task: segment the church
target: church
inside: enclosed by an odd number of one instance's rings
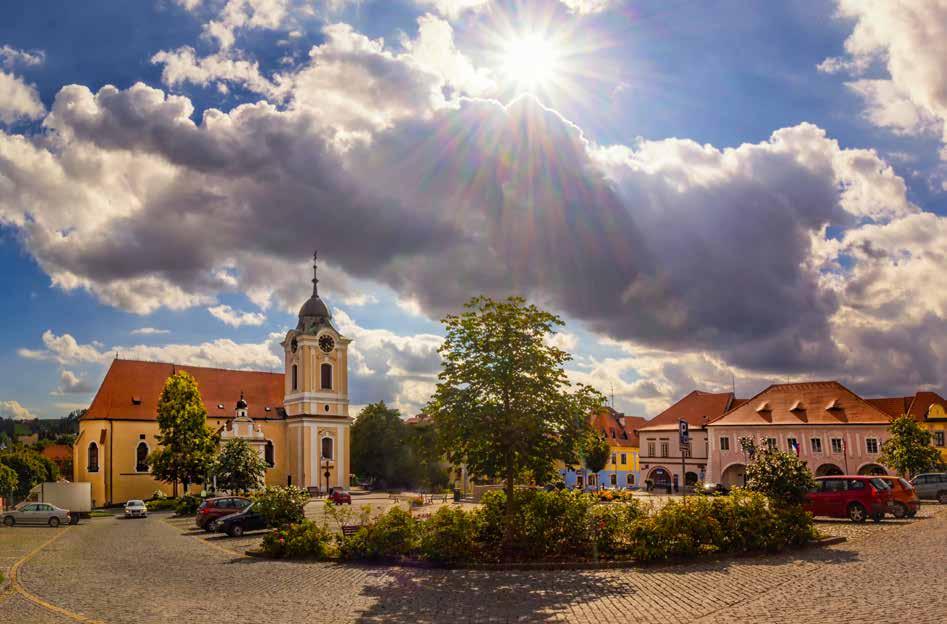
[[[284,373],[242,371],[164,363],[114,359],[86,414],[80,419],[78,436],[73,448],[75,482],[91,482],[94,506],[116,505],[131,499],[150,499],[157,489],[170,496],[173,487],[152,477],[145,458],[158,447],[157,405],[168,376],[184,370],[196,379],[207,413],[207,424],[221,435],[221,444],[234,437],[246,439],[266,459],[266,485],[295,485],[305,488],[349,487],[350,429],[347,352],[350,341],[335,329],[328,308],[319,295],[317,269],[314,255],[312,295],[300,309],[296,328],[288,332],[283,342]]]

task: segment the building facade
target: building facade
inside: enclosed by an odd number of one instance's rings
[[[669,488],[678,491],[682,485],[692,485],[699,481],[709,481],[709,453],[707,424],[742,403],[742,399],[735,399],[733,393],[711,393],[695,390],[672,405],[639,429],[641,476],[659,490]],[[689,443],[682,448],[679,435],[679,423],[682,419],[688,423]]]
[[[329,310],[319,296],[315,263],[312,294],[300,310],[296,328],[288,332],[283,342],[285,371],[281,373],[242,371],[116,359],[110,367],[87,413],[79,420],[79,433],[73,448],[74,480],[91,482],[95,507],[116,504],[132,499],[149,499],[156,490],[171,494],[173,486],[153,479],[145,459],[158,447],[157,404],[168,376],[184,370],[195,378],[206,408],[208,425],[220,433],[222,441],[236,437],[247,439],[266,459],[265,483],[279,485],[291,484],[306,488],[349,487],[350,421],[349,415],[347,350],[350,341],[334,328]]]
[[[750,459],[741,442],[741,438],[750,438],[758,445],[766,445],[785,451],[797,453],[816,476],[843,474],[889,474],[889,470],[879,462],[881,446],[889,436],[890,416],[869,401],[862,398],[835,381],[772,385],[757,395],[708,424],[710,450],[709,472],[710,480],[728,485],[744,485],[746,466]]]
[[[868,401],[886,413],[893,419],[903,415],[908,415],[931,433],[931,444],[940,451],[943,461],[947,463],[947,444],[945,440],[947,436],[947,401],[937,393],[928,391],[920,391],[913,396],[876,399],[868,399]]]
[[[604,407],[592,415],[590,424],[593,429],[606,437],[611,451],[609,461],[604,469],[597,473],[592,473],[581,467],[560,466],[560,475],[566,486],[570,488],[602,487],[612,489],[639,485],[641,481],[638,437],[635,430],[646,422],[643,417],[627,416],[608,407]]]

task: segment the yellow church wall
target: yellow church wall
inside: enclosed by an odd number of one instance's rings
[[[943,431],[946,438],[947,436],[947,422],[921,422],[922,427],[933,433],[936,431]],[[942,447],[937,447],[941,455],[942,461],[947,462],[947,446]]]

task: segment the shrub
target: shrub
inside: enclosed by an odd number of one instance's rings
[[[401,557],[418,551],[420,530],[418,521],[400,507],[394,507],[371,523],[364,525],[354,535],[341,537],[340,554],[342,558],[356,560],[374,560]]]
[[[807,493],[816,485],[807,464],[793,453],[772,449],[765,445],[760,445],[755,451],[753,459],[746,469],[747,489],[759,492],[785,505],[798,505],[803,503]]]
[[[190,495],[186,495],[177,499],[175,510],[177,514],[183,516],[196,514],[197,509],[203,501],[202,497]]]
[[[467,512],[459,508],[441,507],[429,519],[422,523],[420,539],[420,555],[428,560],[450,564],[475,560],[478,551],[475,543],[477,512]]]
[[[265,554],[274,557],[327,559],[336,553],[332,534],[325,528],[320,526],[309,520],[304,520],[299,523],[275,529],[264,536],[262,543],[262,549]]]
[[[302,522],[305,518],[304,507],[310,498],[308,492],[296,486],[268,486],[254,497],[254,509],[263,515],[271,526],[278,527]]]
[[[147,511],[161,511],[176,510],[178,502],[178,499],[172,498],[161,498],[155,499],[146,502]]]

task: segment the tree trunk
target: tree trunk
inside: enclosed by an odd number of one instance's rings
[[[504,490],[506,495],[506,504],[504,528],[503,543],[503,555],[506,560],[511,560],[515,546],[514,541],[514,532],[516,520],[515,479],[515,467],[512,452],[508,452],[506,463],[506,477]]]

